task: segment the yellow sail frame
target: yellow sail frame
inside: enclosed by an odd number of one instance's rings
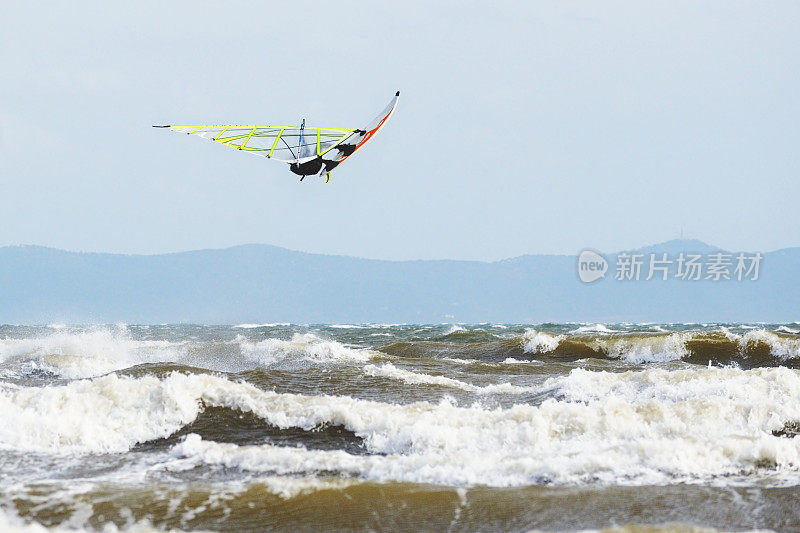
[[[204,130],[222,128],[216,136],[210,139],[221,144],[240,150],[255,152],[268,152],[267,157],[271,157],[279,141],[285,137],[295,137],[299,134],[292,133],[284,135],[284,131],[288,129],[294,130],[299,128],[294,126],[260,125],[176,125],[168,127],[173,131],[194,134]],[[316,136],[316,156],[324,155],[334,148],[356,130],[344,128],[310,127],[305,127],[304,131]],[[275,138],[270,148],[252,148],[246,146],[252,137],[261,138]],[[321,145],[323,136],[330,137],[339,137],[339,141],[322,151]],[[230,129],[239,130],[249,129],[249,133],[226,136],[222,136]],[[244,138],[242,143],[237,145],[230,143]],[[262,130],[278,130],[277,134],[273,131],[258,133]]]

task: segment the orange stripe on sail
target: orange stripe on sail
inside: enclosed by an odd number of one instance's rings
[[[389,118],[392,113],[388,113],[375,128],[367,132],[363,140],[356,145],[356,147],[351,154],[343,158],[340,162],[342,162],[352,155],[364,144],[381,128],[385,121]]]

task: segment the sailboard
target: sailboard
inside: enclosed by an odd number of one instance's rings
[[[367,126],[360,129],[313,127],[305,126],[305,118],[299,126],[263,125],[165,125],[153,126],[159,128],[167,128],[175,132],[198,136],[235,149],[289,164],[290,171],[302,177],[301,182],[306,176],[313,175],[325,176],[325,182],[329,182],[331,171],[350,157],[370,140],[386,123],[396,108],[399,98],[399,90],[383,111]]]

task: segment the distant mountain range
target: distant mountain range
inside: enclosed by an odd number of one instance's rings
[[[646,263],[639,281],[614,280],[617,254],[604,255],[608,262],[606,277],[588,285],[578,279],[576,255],[527,255],[495,262],[435,260],[388,261],[306,253],[265,245],[244,245],[230,248],[155,255],[132,255],[72,252],[36,246],[0,247],[0,323],[196,323],[231,324],[243,322],[350,323],[398,323],[483,322],[522,323],[557,322],[703,322],[748,321],[783,322],[800,320],[800,248],[790,248],[763,254],[758,280],[687,281],[673,278],[644,280],[648,273]],[[721,250],[696,240],[675,240],[628,252],[632,254],[668,254],[672,261],[682,252],[696,252],[707,256]]]

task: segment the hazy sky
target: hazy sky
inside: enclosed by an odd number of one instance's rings
[[[75,250],[151,253],[264,242],[299,250],[392,259],[435,258],[499,259],[526,253],[574,253],[587,245],[604,251],[635,247],[686,235],[734,250],[763,251],[800,244],[800,99],[800,2],[439,2],[381,2],[113,2],[5,3],[0,21],[0,244],[39,244]],[[390,122],[370,144],[334,172],[331,184],[308,178],[300,183],[285,165],[149,126],[158,123],[297,123],[305,116],[309,125],[364,127],[400,89],[401,101]]]

